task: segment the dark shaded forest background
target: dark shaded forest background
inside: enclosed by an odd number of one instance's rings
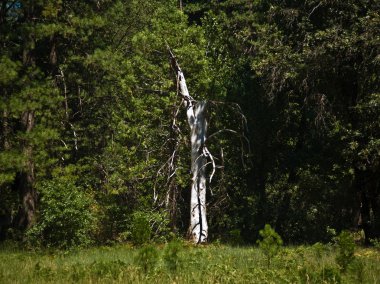
[[[207,144],[216,161],[216,173],[208,189],[208,205],[209,239],[239,243],[253,243],[266,222],[271,224],[287,243],[309,243],[329,240],[334,230],[364,230],[366,241],[380,237],[380,6],[376,0],[315,0],[305,1],[271,0],[180,1],[40,0],[10,1],[2,0],[0,7],[0,239],[10,239],[48,246],[65,246],[135,240],[146,234],[150,239],[161,240],[175,234],[185,237],[189,223],[190,173],[190,142],[184,107],[178,94],[175,74],[171,68],[167,45],[172,49],[185,74],[190,93],[195,99],[208,101],[209,139]]]

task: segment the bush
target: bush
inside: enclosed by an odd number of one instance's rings
[[[335,239],[336,244],[338,247],[338,255],[336,256],[336,260],[342,271],[346,271],[347,268],[350,263],[352,263],[354,259],[355,243],[354,239],[351,234],[347,231],[342,231]]]
[[[27,238],[33,245],[37,244],[49,247],[68,248],[68,247],[89,245],[92,241],[91,234],[94,228],[95,220],[94,216],[91,210],[91,205],[93,205],[93,201],[89,196],[85,194],[81,188],[66,180],[57,178],[50,181],[46,181],[38,186],[38,191],[41,195],[39,216],[37,224],[30,229],[27,233]]]
[[[183,250],[183,246],[179,240],[173,240],[167,245],[165,249],[163,258],[168,269],[173,272],[177,271],[182,265],[182,260],[180,256],[180,252]]]
[[[150,225],[149,218],[148,219],[149,216],[143,212],[139,211],[133,214],[132,218],[131,229],[131,233],[132,241],[136,244],[142,244],[146,243],[150,240],[152,233],[152,229]]]
[[[243,244],[243,238],[242,238],[240,229],[234,229],[230,231],[229,232],[229,242],[233,245],[237,246]]]
[[[380,238],[376,238],[378,239],[371,239],[370,241],[374,248],[378,250],[379,252],[380,250]]]
[[[158,261],[159,257],[157,249],[153,246],[151,245],[147,245],[143,247],[142,247],[139,252],[136,258],[136,261],[137,265],[141,267],[145,274],[152,270],[156,265]]]
[[[324,267],[320,270],[313,270],[309,268],[308,269],[304,267],[299,270],[299,277],[300,283],[325,283],[338,284],[342,282],[342,277],[341,279],[340,271],[335,267],[331,266],[328,266]]]
[[[119,235],[124,239],[128,239],[130,237],[131,241],[135,244],[140,245],[148,243],[150,241],[160,241],[162,242],[168,240],[172,235],[169,228],[167,215],[163,212],[157,211],[136,211],[131,215],[128,228],[129,230]]]
[[[365,283],[365,269],[366,265],[365,264],[362,260],[358,259],[355,259],[350,265],[349,269],[351,273],[351,277],[354,283]]]
[[[340,273],[338,269],[334,267],[325,267],[320,273],[319,278],[321,283],[341,283],[342,281]]]
[[[268,268],[270,265],[271,261],[275,255],[277,255],[283,243],[282,239],[281,238],[277,232],[268,224],[266,224],[264,228],[265,229],[260,230],[259,233],[262,238],[262,240],[258,240],[257,242],[260,248],[264,253],[266,255]]]

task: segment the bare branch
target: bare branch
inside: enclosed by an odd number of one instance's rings
[[[238,134],[238,132],[234,130],[230,129],[223,129],[219,130],[216,132],[208,136],[208,140],[209,140],[215,136],[216,136],[221,133],[226,132],[235,133],[233,134]]]
[[[212,180],[212,178],[215,172],[215,168],[216,168],[214,159],[212,155],[206,146],[204,146],[203,151],[206,157],[209,157],[211,161],[213,167],[212,170],[209,180],[210,184]]]
[[[320,2],[319,3],[319,4],[314,7],[310,13],[309,12],[308,18],[310,18],[310,17],[314,12],[314,11],[322,5],[322,1]]]
[[[64,89],[64,98],[65,108],[65,112],[66,120],[68,120],[69,119],[68,110],[67,92],[67,88],[65,80],[65,77],[62,69],[60,67],[59,69],[61,76]]]

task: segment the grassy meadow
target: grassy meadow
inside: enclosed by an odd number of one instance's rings
[[[343,268],[337,259],[340,253],[338,248],[332,245],[317,244],[313,246],[283,247],[275,254],[271,254],[257,247],[236,247],[221,245],[193,246],[178,242],[164,245],[158,245],[135,247],[128,245],[121,245],[64,251],[51,251],[47,250],[31,251],[25,251],[9,246],[2,246],[0,253],[0,283],[380,283],[380,252],[373,248],[356,248],[354,254]]]

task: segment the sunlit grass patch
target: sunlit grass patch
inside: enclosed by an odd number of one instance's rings
[[[357,248],[355,254],[355,260],[347,266],[347,270],[343,272],[336,262],[337,248],[331,245],[317,244],[313,246],[306,246],[282,247],[278,253],[273,258],[268,268],[265,252],[257,247],[233,247],[221,245],[194,246],[179,242],[171,244],[152,246],[148,248],[149,254],[146,247],[135,247],[128,245],[123,245],[82,249],[67,251],[25,251],[15,248],[3,248],[0,252],[0,283],[261,283],[378,283],[380,279],[380,255],[377,250],[368,248]]]

